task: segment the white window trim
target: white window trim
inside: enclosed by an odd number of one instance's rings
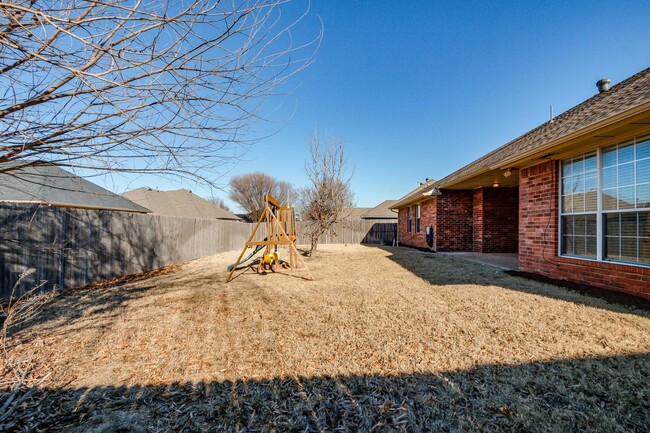
[[[557,217],[557,256],[570,259],[609,264],[617,264],[642,268],[650,268],[650,264],[610,259],[604,258],[604,244],[605,240],[602,215],[607,214],[638,213],[641,212],[650,212],[650,209],[644,208],[603,210],[602,193],[602,147],[596,148],[597,180],[597,208],[595,212],[596,215],[596,258],[562,254],[562,244],[563,240],[562,225],[562,217],[569,215],[593,215],[594,212],[578,212],[562,213],[563,198],[562,189],[563,174],[562,173],[562,162],[572,157],[557,161],[558,184]],[[641,136],[631,140],[612,144],[604,147],[609,147],[613,145],[622,146],[650,140],[650,136]],[[589,153],[584,151],[583,155]]]

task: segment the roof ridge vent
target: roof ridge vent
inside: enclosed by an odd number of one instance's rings
[[[596,84],[597,87],[599,91],[599,93],[602,93],[607,91],[610,89],[610,85],[611,81],[609,78],[604,78],[599,80]]]

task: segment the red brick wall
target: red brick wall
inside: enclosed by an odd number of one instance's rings
[[[422,246],[436,250],[436,237],[434,236],[433,246],[429,247],[426,243],[426,227],[431,226],[435,232],[436,227],[437,223],[437,197],[433,197],[433,198],[422,203],[421,212],[422,219],[421,226],[421,238]]]
[[[432,226],[434,231],[434,244],[432,249],[444,251],[472,251],[472,235],[473,191],[460,191],[444,190],[441,195],[433,197],[421,203],[421,220],[420,233],[415,233],[415,207],[413,207],[413,221],[412,232],[407,231],[407,207],[399,209],[399,244],[423,248],[429,248],[426,242],[426,226]]]
[[[483,253],[502,253],[517,252],[518,248],[518,188],[481,188],[474,191],[473,200],[473,251]]]
[[[471,251],[473,244],[473,230],[472,226],[473,204],[473,190],[443,190],[441,195],[437,197],[437,225],[435,230],[436,248],[441,251]]]
[[[400,244],[422,248],[429,248],[426,243],[425,232],[427,226],[435,227],[436,223],[436,198],[434,197],[421,203],[421,212],[420,233],[416,232],[416,225],[415,221],[416,213],[415,205],[412,206],[412,232],[407,232],[407,207],[399,209],[398,221],[399,231],[399,240]]]
[[[521,170],[519,174],[519,201],[520,205],[519,220],[519,270],[544,275],[551,278],[625,292],[650,299],[650,269],[626,265],[558,257],[558,185],[559,179],[558,162],[552,161]]]
[[[483,252],[484,235],[483,230],[483,203],[484,191],[483,187],[478,189],[474,190],[473,201],[473,246],[472,251],[477,252]]]

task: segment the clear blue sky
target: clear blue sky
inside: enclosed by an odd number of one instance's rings
[[[224,188],[232,175],[261,171],[300,187],[305,186],[304,162],[307,157],[306,137],[316,128],[342,138],[354,173],[352,184],[359,206],[368,207],[403,196],[427,177],[438,179],[548,120],[551,104],[557,115],[597,93],[596,80],[609,76],[613,85],[650,65],[650,5],[649,1],[465,2],[355,0],[312,0],[310,13],[295,30],[296,40],[306,40],[318,33],[322,19],[324,35],[314,63],[293,80],[294,91],[269,101],[269,108],[277,107],[274,117],[279,121],[265,127],[278,133],[254,145],[251,151],[223,177]],[[132,180],[127,187],[157,186],[163,189],[189,188],[204,196],[215,195],[227,199],[226,191],[210,192],[196,185],[171,183],[140,178]],[[301,12],[307,2],[296,0],[286,8],[289,15]]]

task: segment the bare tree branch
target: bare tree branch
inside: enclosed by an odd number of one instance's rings
[[[231,212],[230,208],[228,206],[225,202],[223,198],[214,196],[211,197],[207,199],[207,201],[216,206],[229,212]]]
[[[176,2],[160,0],[125,2],[120,1],[0,0],[0,164],[13,161],[4,171],[19,169],[42,161],[64,166],[106,171],[162,173],[211,183],[210,173],[239,158],[256,139],[248,133],[254,123],[264,120],[263,103],[288,80],[311,63],[320,35],[302,45],[295,45],[291,31],[304,15],[287,24],[280,11],[289,0],[247,0],[231,1],[187,0]]]

